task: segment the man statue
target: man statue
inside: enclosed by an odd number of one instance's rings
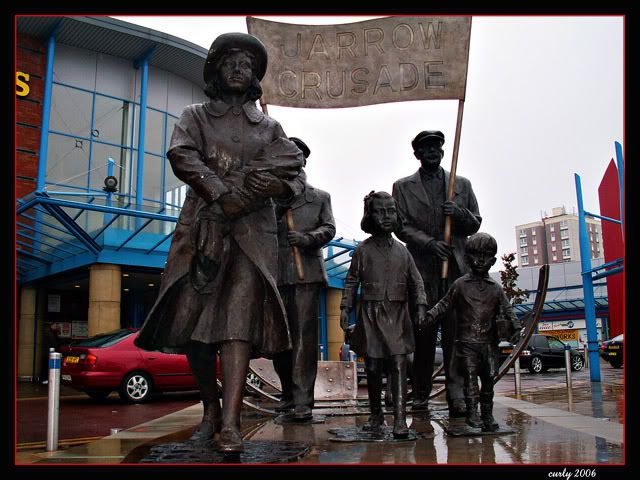
[[[450,284],[468,270],[464,260],[465,244],[468,236],[477,232],[481,223],[478,204],[469,180],[460,176],[455,176],[453,200],[446,200],[450,174],[440,166],[444,153],[442,147],[446,138],[441,131],[422,131],[412,141],[414,156],[422,163],[417,172],[394,183],[392,196],[396,199],[398,210],[403,222],[403,228],[397,235],[407,246],[422,276],[429,302],[433,305],[444,296]],[[466,414],[463,390],[463,380],[458,373],[453,352],[453,343],[455,331],[455,318],[450,322],[442,320],[414,331],[416,344],[412,368],[413,410],[427,410],[432,381],[438,324],[442,327],[442,345],[444,362],[446,393],[450,416],[460,417]],[[444,241],[445,216],[451,216],[452,224],[450,245]],[[441,281],[442,260],[448,260],[448,280]]]
[[[277,410],[281,412],[293,411],[294,419],[302,421],[311,419],[314,400],[314,388],[317,370],[318,348],[318,309],[321,290],[327,285],[327,276],[321,249],[334,237],[336,230],[329,193],[306,184],[304,193],[296,197],[290,207],[293,218],[294,230],[288,230],[286,216],[283,211],[278,223],[279,265],[278,286],[286,309],[293,349],[274,355],[273,363],[282,385],[282,400]],[[299,280],[291,251],[294,246],[298,248],[302,262],[304,278]],[[303,153],[306,160],[310,154],[310,149],[303,141],[295,137],[289,137]]]

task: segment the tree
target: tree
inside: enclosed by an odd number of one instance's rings
[[[517,267],[511,264],[515,259],[515,252],[502,255],[501,259],[505,268],[506,269],[500,271],[501,284],[509,301],[514,305],[524,303],[529,297],[530,293],[528,290],[524,290],[517,287],[517,280],[519,276],[517,272]]]

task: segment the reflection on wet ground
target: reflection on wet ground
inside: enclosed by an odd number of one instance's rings
[[[622,385],[618,385],[584,382],[569,391],[563,386],[555,386],[543,388],[533,391],[524,391],[518,398],[514,393],[509,396],[533,403],[597,418],[605,418],[618,423],[624,423],[624,389]]]
[[[510,408],[496,408],[494,412],[498,422],[513,429],[517,433],[499,436],[467,437],[452,437],[445,434],[441,422],[413,416],[411,428],[423,433],[425,437],[413,442],[389,443],[337,443],[329,441],[329,428],[363,425],[367,416],[349,417],[328,417],[326,424],[304,425],[276,425],[269,421],[251,435],[250,439],[280,439],[312,442],[313,446],[309,454],[298,463],[339,464],[349,463],[422,464],[536,464],[561,463],[570,464],[622,463],[622,446],[586,434],[557,426]],[[392,417],[387,415],[387,423],[392,422]]]
[[[367,415],[347,416],[327,416],[324,424],[276,424],[271,416],[243,408],[242,423],[245,441],[295,441],[308,443],[311,447],[308,454],[296,462],[303,464],[482,464],[519,465],[554,464],[567,465],[622,464],[624,460],[622,437],[624,391],[621,378],[590,384],[587,372],[578,372],[570,394],[558,378],[565,373],[559,372],[555,379],[550,375],[527,388],[517,398],[511,389],[513,378],[503,379],[494,401],[494,416],[500,425],[516,432],[497,436],[455,437],[444,434],[446,402],[439,399],[432,402],[433,418],[422,414],[410,416],[410,428],[422,434],[417,441],[387,443],[370,442],[346,443],[330,441],[330,428],[360,427],[367,421]],[[40,463],[135,463],[145,456],[152,446],[160,443],[185,441],[202,417],[202,406],[199,404],[94,442],[41,457]],[[386,415],[387,424],[393,424],[393,415]]]

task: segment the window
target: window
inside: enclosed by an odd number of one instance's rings
[[[551,240],[552,242],[556,240],[555,233],[552,233],[551,236]]]
[[[542,348],[547,348],[548,346],[548,341],[546,336],[542,335],[537,335],[533,337],[533,344],[535,347]]]
[[[521,247],[520,253],[521,255],[525,255],[529,252],[528,251],[527,247]]]
[[[554,337],[549,337],[548,339],[550,348],[564,349],[564,343],[558,339]]]
[[[599,244],[599,238],[597,235],[595,240],[597,244],[598,242]]]
[[[561,230],[561,239],[567,239],[569,236],[568,230]]]
[[[550,232],[554,232],[555,228],[555,224],[551,224],[549,225],[550,229]]]
[[[563,259],[571,257],[570,256],[570,249],[566,248],[568,249],[562,249]]]
[[[555,252],[556,250],[556,246],[554,243],[551,247],[552,252]]]
[[[569,240],[567,239],[563,240],[562,241],[562,247],[565,248],[569,248]]]
[[[536,254],[534,257],[534,264],[538,264],[539,260],[538,261],[538,257]]]
[[[532,228],[531,231],[532,236],[536,236],[537,233],[536,232],[535,228]]]
[[[560,230],[563,230],[568,229],[568,224],[567,220],[564,220],[560,222]]]
[[[528,265],[529,263],[528,256],[523,256],[521,257],[522,261],[523,266],[524,265]]]
[[[538,250],[536,246],[534,249],[533,247],[533,253],[536,254],[538,253]]]
[[[520,229],[520,237],[526,237],[526,229]]]
[[[594,228],[594,233],[598,234],[598,229],[596,225]]]
[[[523,246],[527,246],[527,238],[525,237],[520,239],[520,245]]]
[[[537,240],[534,236],[532,239],[532,244],[535,245],[537,244]]]
[[[554,254],[552,258],[553,258],[553,261],[557,261],[557,255]]]

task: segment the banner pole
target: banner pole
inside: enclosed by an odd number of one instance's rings
[[[304,281],[304,271],[299,249],[297,246],[291,246],[295,266],[298,278],[300,281]],[[293,219],[292,211],[290,208],[286,210],[286,219],[288,231],[292,231],[295,230],[294,220]],[[267,104],[260,99],[260,105],[262,110],[265,115],[268,115],[268,109]]]
[[[446,199],[450,201],[453,199],[458,156],[464,105],[464,99],[458,99],[458,110],[456,127],[454,140],[454,144],[450,174]],[[451,240],[452,216],[445,216],[444,237],[443,239],[446,243],[451,244]],[[443,295],[446,291],[446,284],[448,277],[448,268],[449,260],[445,259],[442,263],[441,281],[443,289]]]

